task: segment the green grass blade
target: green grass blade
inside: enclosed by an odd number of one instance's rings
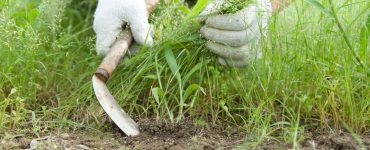
[[[363,28],[361,29],[360,40],[359,56],[361,60],[365,62],[366,56],[369,40],[369,36],[370,22],[370,15],[368,15],[367,18],[367,20]]]
[[[198,0],[196,4],[190,12],[188,13],[187,18],[189,19],[197,17],[201,12],[207,5],[209,1],[207,0]]]
[[[186,89],[184,93],[184,97],[183,95],[184,100],[185,100],[190,97],[190,95],[196,91],[198,89],[199,89],[200,86],[197,84],[192,84],[190,85],[189,85]]]
[[[333,19],[335,18],[333,12],[328,9],[322,5],[322,4],[315,0],[305,0],[305,2],[306,2],[313,6],[319,10],[324,14],[328,16],[332,19]]]
[[[334,17],[334,21],[335,20],[337,25],[339,29],[342,34],[343,38],[347,45],[350,51],[355,58],[358,64],[362,67],[364,67],[363,62],[362,64],[361,60],[357,54],[356,54],[355,50],[350,41],[349,36],[348,36],[346,31],[345,31],[344,27],[339,19],[338,14],[337,16],[337,12],[333,3],[332,0],[329,0],[329,2],[331,6],[331,11]]]
[[[199,63],[193,67],[185,76],[183,81],[184,83],[183,84],[188,81],[193,74],[197,71],[201,69],[203,66],[203,64],[201,63]]]
[[[164,54],[165,52],[165,58],[167,62],[172,73],[180,84],[181,84],[181,76],[179,70],[180,69],[177,63],[174,55],[171,49],[170,48],[166,48],[168,49],[165,49]]]
[[[160,99],[160,98],[164,96],[164,94],[163,90],[157,87],[156,88],[152,88],[152,93],[155,100],[158,105],[160,105],[161,104]]]

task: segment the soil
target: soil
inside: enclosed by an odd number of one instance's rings
[[[219,128],[209,126],[206,128],[202,127],[198,127],[194,125],[193,121],[188,119],[181,123],[176,124],[172,124],[168,122],[164,121],[160,121],[153,119],[146,119],[138,121],[140,128],[141,134],[136,137],[123,137],[122,139],[122,134],[116,134],[117,139],[124,145],[132,149],[167,149],[171,150],[194,149],[199,149],[210,150],[218,148],[227,149],[233,149],[237,145],[242,144],[245,135],[235,129],[227,132]]]
[[[244,149],[250,149],[245,143],[245,139],[252,138],[232,127],[222,128],[213,126],[195,125],[193,121],[188,119],[178,124],[172,124],[168,122],[154,119],[142,119],[137,122],[139,123],[141,134],[135,137],[128,137],[116,127],[106,131],[97,131],[94,133],[83,131],[64,133],[59,132],[50,134],[37,139],[29,138],[25,135],[14,135],[8,134],[0,137],[0,149],[68,149],[72,150],[99,149],[159,149],[172,150],[195,149],[211,150],[216,149],[233,149],[237,148]],[[301,149],[332,149],[337,150],[358,149],[363,148],[370,149],[370,134],[359,137],[363,142],[362,146],[358,144],[351,134],[340,132],[337,134],[330,134],[324,135],[316,133],[307,133],[313,138],[308,138],[299,144]],[[265,140],[259,149],[291,149],[294,145]]]

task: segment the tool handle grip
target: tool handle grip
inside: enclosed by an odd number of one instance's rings
[[[121,60],[128,50],[133,41],[133,36],[130,30],[131,29],[125,29],[118,38],[108,53],[104,58],[99,67],[95,73],[95,74],[101,81],[106,82],[112,74],[115,69]],[[154,7],[159,1],[160,0],[146,0],[147,7],[148,13],[148,17],[152,11],[153,11]]]
[[[95,73],[95,74],[100,80],[105,82],[111,77],[113,72],[121,60],[128,50],[133,41],[133,37],[131,31],[128,29],[124,29],[126,30],[122,31],[121,36],[117,39],[115,43],[112,47],[107,55],[106,55]]]

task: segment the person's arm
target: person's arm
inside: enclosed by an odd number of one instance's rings
[[[271,0],[272,10],[274,12],[278,12],[282,11],[282,9],[288,6],[293,0]]]

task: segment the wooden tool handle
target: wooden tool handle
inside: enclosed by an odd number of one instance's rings
[[[95,75],[102,81],[106,83],[110,76],[111,77],[113,72],[121,60],[128,50],[133,41],[133,36],[130,30],[129,29],[125,29],[121,34],[114,44],[112,48],[110,49],[108,53],[104,58],[99,67],[95,73]],[[146,0],[147,7],[148,13],[148,17],[152,11],[153,11],[154,7],[159,1],[160,0]]]
[[[104,58],[99,67],[95,73],[96,76],[102,81],[106,82],[112,74],[115,69],[124,55],[125,55],[133,41],[133,37],[131,32],[129,29],[125,29],[127,30],[122,31],[121,35],[116,41],[112,48],[111,48],[109,52]]]

